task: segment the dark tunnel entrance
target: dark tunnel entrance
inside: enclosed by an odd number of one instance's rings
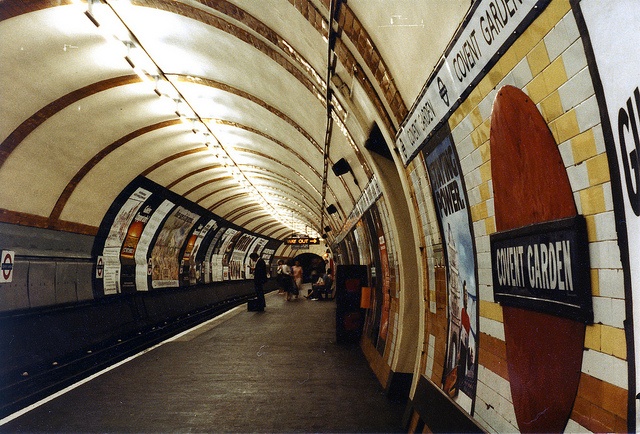
[[[305,253],[297,256],[293,258],[294,264],[297,260],[303,268],[303,275],[304,283],[314,282],[319,277],[323,275],[326,269],[327,265],[322,257],[316,254],[310,253]]]

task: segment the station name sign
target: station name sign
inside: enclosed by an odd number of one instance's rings
[[[492,274],[495,300],[501,304],[539,311],[588,323],[593,321],[593,313],[590,280],[589,251],[585,218],[580,216],[537,224],[491,235]]]
[[[464,23],[438,64],[411,110],[397,136],[397,147],[405,165],[415,156],[421,146],[461,103],[513,42],[516,38],[547,5],[550,0],[481,0],[475,2]]]

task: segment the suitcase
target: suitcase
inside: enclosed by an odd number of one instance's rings
[[[263,310],[259,304],[258,299],[256,298],[251,298],[253,299],[249,299],[247,303],[247,310],[251,312],[259,311]]]

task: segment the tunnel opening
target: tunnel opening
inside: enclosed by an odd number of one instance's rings
[[[293,259],[294,263],[299,262],[303,269],[303,278],[304,283],[313,283],[319,277],[323,275],[328,265],[322,257],[313,253],[304,253],[294,257]]]

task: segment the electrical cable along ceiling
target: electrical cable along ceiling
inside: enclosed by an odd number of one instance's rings
[[[144,176],[248,230],[281,240],[295,232],[316,236],[330,229],[339,230],[374,171],[363,144],[374,123],[380,125],[390,141],[442,50],[434,48],[435,56],[425,53],[419,64],[404,63],[407,71],[382,60],[387,54],[394,63],[418,50],[417,46],[429,38],[425,21],[446,18],[457,24],[469,3],[440,0],[401,1],[257,0],[222,1],[169,0],[13,1],[0,1],[0,108],[3,114],[0,124],[0,216],[3,221],[93,234],[115,197],[137,176]],[[338,176],[327,168],[346,158],[352,176]],[[438,36],[444,48],[455,27]],[[399,39],[411,42],[393,46]],[[331,9],[335,20],[329,25]],[[338,212],[326,212],[332,205]]]

